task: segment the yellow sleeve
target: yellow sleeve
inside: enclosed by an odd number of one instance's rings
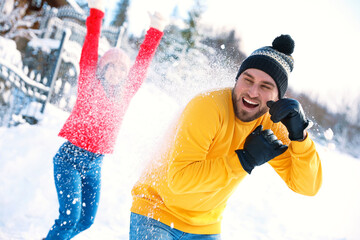
[[[285,153],[273,159],[269,163],[286,183],[290,189],[300,194],[311,196],[314,196],[319,190],[321,186],[322,182],[322,170],[320,158],[313,142],[308,135],[303,142],[295,141],[291,141],[288,149]]]
[[[201,95],[191,100],[186,107],[179,122],[173,151],[170,157],[170,161],[168,173],[168,183],[171,190],[175,193],[186,193],[213,192],[223,188],[229,184],[231,180],[237,177],[238,173],[243,171],[235,152],[230,157],[226,154],[219,153],[217,158],[208,159],[208,153],[216,136],[224,123],[222,118],[224,113],[220,113],[220,109],[215,101],[205,95]]]

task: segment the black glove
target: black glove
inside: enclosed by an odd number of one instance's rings
[[[271,116],[271,120],[275,123],[281,121],[286,127],[289,133],[289,139],[293,141],[304,140],[304,131],[308,126],[310,122],[306,117],[303,110],[301,104],[297,100],[293,99],[284,98],[277,101],[276,102],[272,101],[268,101],[266,105],[270,108],[269,112]]]
[[[280,155],[286,151],[288,147],[281,142],[274,134],[270,129],[262,131],[263,127],[264,126],[260,125],[245,139],[244,149],[234,151],[237,153],[237,154],[241,164],[245,171],[250,174],[255,166],[259,166]]]

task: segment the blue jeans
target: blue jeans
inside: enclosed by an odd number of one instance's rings
[[[76,146],[67,141],[62,145],[53,159],[54,167],[54,177],[59,203],[59,217],[50,230],[46,238],[48,240],[58,239],[64,240],[70,239],[79,233],[87,229],[93,224],[98,207],[100,195],[101,181],[101,166],[104,155],[90,152]]]
[[[130,231],[129,235],[131,240],[142,240],[146,239],[157,240],[198,240],[202,239],[211,240],[221,240],[220,234],[196,234],[186,233],[176,229],[172,228],[169,226],[151,218],[142,215],[131,213],[130,220]]]

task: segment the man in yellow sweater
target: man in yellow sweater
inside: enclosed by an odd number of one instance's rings
[[[228,199],[242,180],[256,167],[268,162],[291,189],[300,194],[312,196],[318,192],[322,181],[321,163],[313,141],[309,137],[306,130],[310,122],[306,117],[299,102],[293,99],[284,98],[288,83],[288,77],[293,68],[293,59],[291,55],[294,49],[294,40],[288,35],[281,35],[274,40],[272,45],[255,50],[241,65],[233,88],[217,90],[198,95],[189,102],[182,113],[172,134],[161,152],[142,175],[132,190],[133,202],[131,209],[130,230],[130,240],[143,239],[220,239],[222,213]]]

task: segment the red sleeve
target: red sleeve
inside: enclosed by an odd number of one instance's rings
[[[139,52],[137,56],[134,64],[131,68],[129,74],[127,90],[127,100],[129,101],[135,94],[140,87],[144,80],[149,66],[151,62],[162,37],[164,33],[154,28],[150,28],[147,32],[144,40],[140,47]]]
[[[90,82],[95,79],[98,57],[98,50],[99,40],[101,29],[102,20],[105,14],[100,10],[91,8],[90,13],[86,21],[87,32],[85,38],[82,49],[80,61],[80,71],[78,83],[78,93],[81,93],[81,90]]]

